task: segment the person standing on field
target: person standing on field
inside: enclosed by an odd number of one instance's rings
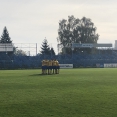
[[[47,74],[48,66],[48,60],[46,58],[45,63],[45,74]]]
[[[53,74],[55,74],[56,70],[56,61],[54,59],[52,62],[53,70]]]
[[[59,70],[60,68],[58,60],[56,60],[56,74],[59,74]]]
[[[45,60],[42,60],[42,74],[45,74]]]
[[[48,63],[48,74],[52,74],[52,60],[49,60]]]

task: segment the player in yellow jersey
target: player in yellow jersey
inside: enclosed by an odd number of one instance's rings
[[[57,74],[57,63],[56,59],[54,60],[55,64],[55,74]]]
[[[60,68],[58,60],[56,60],[56,74],[59,74],[59,70]]]
[[[48,74],[52,74],[52,60],[49,60],[48,63]]]
[[[42,60],[42,74],[45,74],[45,60]]]
[[[48,66],[48,60],[46,58],[45,63],[45,74],[47,74]]]
[[[49,74],[49,60],[47,60],[46,63],[47,69],[47,73],[45,74]]]
[[[49,64],[49,60],[46,61],[47,69],[47,74],[49,74],[49,68],[50,70]]]
[[[52,60],[52,62],[53,74],[55,73],[56,65],[56,64],[55,60]]]

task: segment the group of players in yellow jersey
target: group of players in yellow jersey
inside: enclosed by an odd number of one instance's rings
[[[42,74],[59,74],[59,68],[60,70],[59,62],[56,60],[50,60],[44,59],[46,60],[42,60]]]

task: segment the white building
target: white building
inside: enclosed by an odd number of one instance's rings
[[[117,40],[115,40],[115,45],[114,49],[117,50]]]

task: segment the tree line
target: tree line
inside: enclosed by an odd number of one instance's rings
[[[95,27],[93,21],[92,23],[91,19],[84,17],[80,19],[79,18],[75,18],[72,14],[72,16],[68,16],[68,18],[67,20],[65,19],[60,20],[59,22],[58,35],[57,39],[59,46],[60,44],[62,48],[61,49],[61,54],[68,53],[66,54],[71,54],[72,52],[76,53],[81,51],[85,51],[89,52],[92,50],[89,48],[74,48],[74,50],[72,50],[72,43],[97,43],[97,42],[99,38],[98,32],[97,34],[96,32],[97,28]],[[45,38],[43,42],[42,42],[40,54],[45,55],[43,54],[50,55],[55,55],[55,53],[54,48],[49,46],[48,43],[47,39]],[[9,34],[6,27],[4,27],[2,35],[0,39],[0,43],[12,43],[12,41],[10,37],[9,38]],[[19,53],[23,53],[24,55],[26,54],[22,51],[24,50],[18,50]],[[14,49],[15,50],[16,50],[15,46]]]
[[[97,29],[94,25],[94,24],[91,20],[91,19],[84,17],[80,19],[79,18],[75,18],[72,14],[72,16],[68,16],[68,20],[64,19],[60,20],[59,23],[58,36],[57,40],[60,45],[62,45],[62,53],[64,53],[64,52],[68,54],[71,53],[72,49],[73,48],[66,48],[73,43],[97,43],[97,42],[99,38],[99,36],[96,32],[96,28]],[[90,48],[78,48],[74,48],[74,52],[83,51],[85,49],[85,51],[90,51]]]

